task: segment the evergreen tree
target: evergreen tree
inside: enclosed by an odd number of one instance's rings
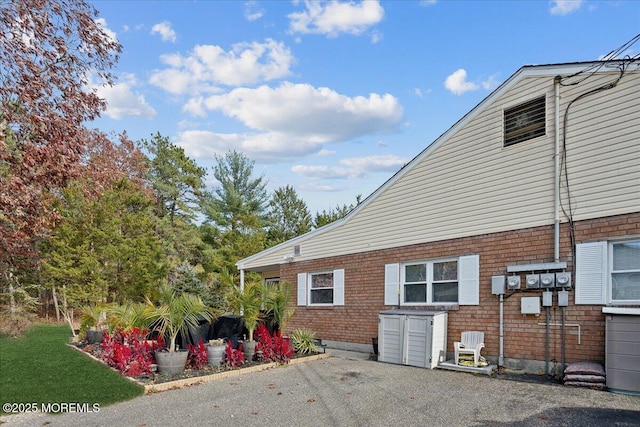
[[[320,213],[321,212],[316,212],[314,219],[314,227],[316,229],[333,222],[344,217],[352,210],[361,203],[361,195],[357,195],[355,204],[348,205],[344,204],[343,206],[336,205],[335,209],[324,210]]]
[[[269,203],[269,225],[267,233],[267,246],[273,246],[305,233],[311,230],[311,216],[305,202],[297,194],[295,190],[292,186],[288,185],[287,186],[278,188],[274,193]]]

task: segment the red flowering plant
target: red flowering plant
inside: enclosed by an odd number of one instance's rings
[[[155,363],[153,352],[164,345],[160,336],[158,341],[150,341],[146,340],[147,331],[139,328],[133,328],[127,331],[121,330],[117,330],[110,334],[105,334],[101,345],[103,351],[102,358],[108,365],[117,369],[126,376],[133,377],[151,373],[150,366]]]
[[[186,365],[187,368],[197,370],[203,369],[206,365],[208,360],[208,352],[207,348],[204,344],[202,339],[200,339],[197,345],[187,344],[188,355]]]
[[[273,335],[270,335],[268,330],[264,324],[261,324],[256,331],[257,342],[256,347],[256,352],[260,361],[265,362],[269,362],[271,361],[283,364],[289,361],[294,352],[288,339],[283,338],[280,331],[274,331]]]
[[[242,348],[234,349],[231,340],[229,340],[226,347],[224,356],[222,360],[223,364],[230,368],[235,368],[239,367],[244,364],[245,360],[244,359],[244,354],[241,349]]]

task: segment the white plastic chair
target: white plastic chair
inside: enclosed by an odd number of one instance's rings
[[[457,342],[454,342],[455,364],[458,365],[459,361],[459,354],[473,354],[474,366],[478,366],[481,349],[485,347],[484,340],[484,333],[477,331],[467,331],[461,333],[461,341]]]

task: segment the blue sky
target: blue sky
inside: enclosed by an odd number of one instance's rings
[[[160,132],[210,171],[214,156],[235,149],[255,162],[255,174],[264,174],[270,191],[291,184],[306,202],[312,214],[367,196],[524,65],[597,60],[640,33],[640,1],[447,1],[338,1],[316,2],[294,1],[91,1],[99,11],[101,24],[124,46],[115,73],[118,79],[114,87],[98,89],[109,105],[95,126],[107,132],[127,132],[135,141]],[[216,183],[210,172],[206,183],[213,187]]]

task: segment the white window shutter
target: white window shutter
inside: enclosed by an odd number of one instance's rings
[[[297,278],[297,302],[298,306],[307,306],[307,273],[298,273]]]
[[[607,242],[594,242],[590,243],[576,244],[576,267],[575,290],[575,304],[579,304],[602,305],[606,304],[607,286]]]
[[[393,264],[389,264],[385,265],[385,290],[384,305],[399,305],[399,297],[400,275],[400,264],[397,263]]]
[[[458,299],[460,305],[479,305],[479,255],[470,255],[468,256],[460,256],[458,262]]]
[[[334,285],[333,294],[333,305],[339,306],[344,305],[344,269],[338,269],[333,271],[333,282],[334,280],[333,287]]]

